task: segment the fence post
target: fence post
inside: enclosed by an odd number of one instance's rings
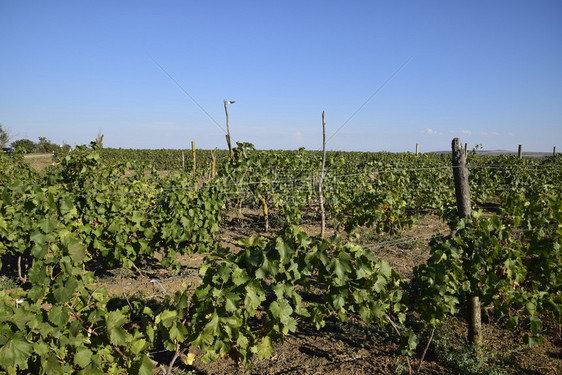
[[[556,156],[556,146],[554,146],[553,149],[553,156]]]
[[[417,157],[419,154],[419,144],[416,144],[416,152],[415,153]]]
[[[212,151],[211,152],[211,174],[210,176],[211,180],[214,179],[216,171],[216,158],[215,153],[216,149]]]
[[[518,157],[521,158],[522,158],[523,154],[522,150],[522,146],[523,145],[519,144],[518,149]]]
[[[455,190],[459,218],[469,217],[472,215],[471,208],[470,193],[468,179],[468,170],[466,166],[466,156],[462,148],[459,138],[454,138],[452,142],[452,161]],[[479,297],[468,293],[467,298],[467,311],[468,337],[469,343],[475,346],[480,346],[482,342],[481,321],[481,314]],[[472,252],[473,248],[468,250]]]
[[[194,141],[191,141],[192,149],[193,167],[192,174],[195,178],[196,170],[196,153]]]
[[[324,176],[325,171],[326,151],[326,133],[325,114],[325,110],[322,113],[323,138],[323,153],[321,171],[320,175],[318,188],[319,196],[319,200],[321,216],[321,238],[324,238],[325,234],[325,217],[324,200],[322,187]]]
[[[226,117],[226,124],[227,134],[225,135],[231,159],[234,159],[233,151],[231,143],[231,137],[229,127],[229,119],[227,107],[227,104],[232,104],[236,102],[232,101],[227,101],[225,98],[224,102],[224,106]]]

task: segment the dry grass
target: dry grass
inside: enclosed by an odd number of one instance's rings
[[[30,164],[32,168],[36,169],[37,170],[42,170],[46,168],[53,163],[53,155],[51,154],[29,154],[24,156],[24,160]]]

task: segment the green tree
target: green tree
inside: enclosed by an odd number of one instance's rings
[[[28,139],[20,139],[11,143],[11,146],[21,151],[22,149],[24,153],[31,153],[35,152],[38,146],[36,143]]]
[[[44,137],[39,137],[39,142],[38,142],[36,151],[42,153],[56,152],[60,147],[56,144],[50,141],[48,138]]]

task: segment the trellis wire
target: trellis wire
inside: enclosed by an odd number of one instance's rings
[[[315,183],[319,182],[318,170],[309,170],[313,177],[288,178],[284,179],[252,181],[239,183],[225,184],[213,184],[197,186],[150,189],[110,192],[89,193],[81,194],[71,194],[61,195],[60,198],[75,197],[99,196],[108,195],[121,195],[150,193],[154,194],[177,191],[190,191],[202,189],[238,187],[265,184],[269,185],[286,183],[305,182],[307,181]],[[434,170],[443,170],[452,169],[452,166],[436,166],[432,167],[406,168],[380,170],[380,169],[369,171],[337,175],[332,175],[328,169],[325,177],[328,182],[331,179],[343,179],[352,177],[356,177],[368,175],[377,175],[387,173],[412,172]],[[538,171],[552,169],[551,166],[545,166],[545,168],[541,168],[521,166],[475,165],[477,166],[468,166],[469,169],[498,169],[507,168],[512,169],[516,168],[526,170],[534,170]],[[557,166],[556,170],[562,168]]]

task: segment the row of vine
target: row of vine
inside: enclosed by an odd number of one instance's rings
[[[22,288],[0,292],[0,368],[9,373],[152,373],[154,365],[148,352],[161,347],[174,353],[170,368],[179,357],[190,364],[194,357],[191,347],[201,348],[207,361],[226,355],[251,367],[254,353],[260,358],[272,356],[274,342],[295,331],[299,321],[309,321],[319,329],[331,315],[343,320],[351,313],[369,323],[400,325],[404,339],[401,354],[412,355],[417,341],[414,333],[402,325],[408,312],[417,311],[431,327],[459,310],[459,300],[468,293],[477,295],[514,326],[521,320],[529,321],[528,344],[540,343],[544,314],[560,319],[562,307],[560,275],[562,232],[559,159],[547,160],[543,170],[505,157],[510,166],[502,169],[473,168],[476,201],[483,202],[491,198],[502,200],[503,210],[494,216],[476,214],[472,219],[450,220],[451,235],[432,239],[430,260],[415,270],[415,279],[409,283],[370,250],[335,237],[324,239],[309,236],[295,225],[314,194],[314,178],[308,178],[311,162],[302,149],[296,158],[275,154],[264,160],[257,157],[251,145],[242,143],[213,180],[205,182],[187,173],[164,175],[146,165],[103,164],[94,144],[63,156],[43,177],[30,169],[25,163],[2,156],[2,198],[0,202],[0,254],[3,260],[19,258]],[[420,160],[415,167],[396,160],[392,166],[382,161],[362,161],[350,172],[344,158],[335,157],[328,164],[332,174],[327,180],[331,215],[350,231],[362,225],[373,226],[377,231],[393,234],[416,219],[408,210],[437,209],[451,219],[451,173],[444,168],[428,167],[432,160]],[[203,283],[193,291],[189,287],[166,299],[158,312],[148,307],[112,306],[107,290],[99,287],[95,274],[87,269],[90,261],[102,259],[110,264],[131,268],[138,259],[163,252],[163,266],[177,271],[176,254],[202,250],[212,254],[199,272]],[[244,250],[234,255],[222,252],[216,241],[225,207],[237,207],[250,197],[258,206],[279,208],[289,224],[272,238],[258,237],[240,241]],[[301,184],[290,205],[283,204],[284,183]],[[291,163],[292,178],[269,175],[273,166]],[[317,298],[305,299],[313,291]]]

